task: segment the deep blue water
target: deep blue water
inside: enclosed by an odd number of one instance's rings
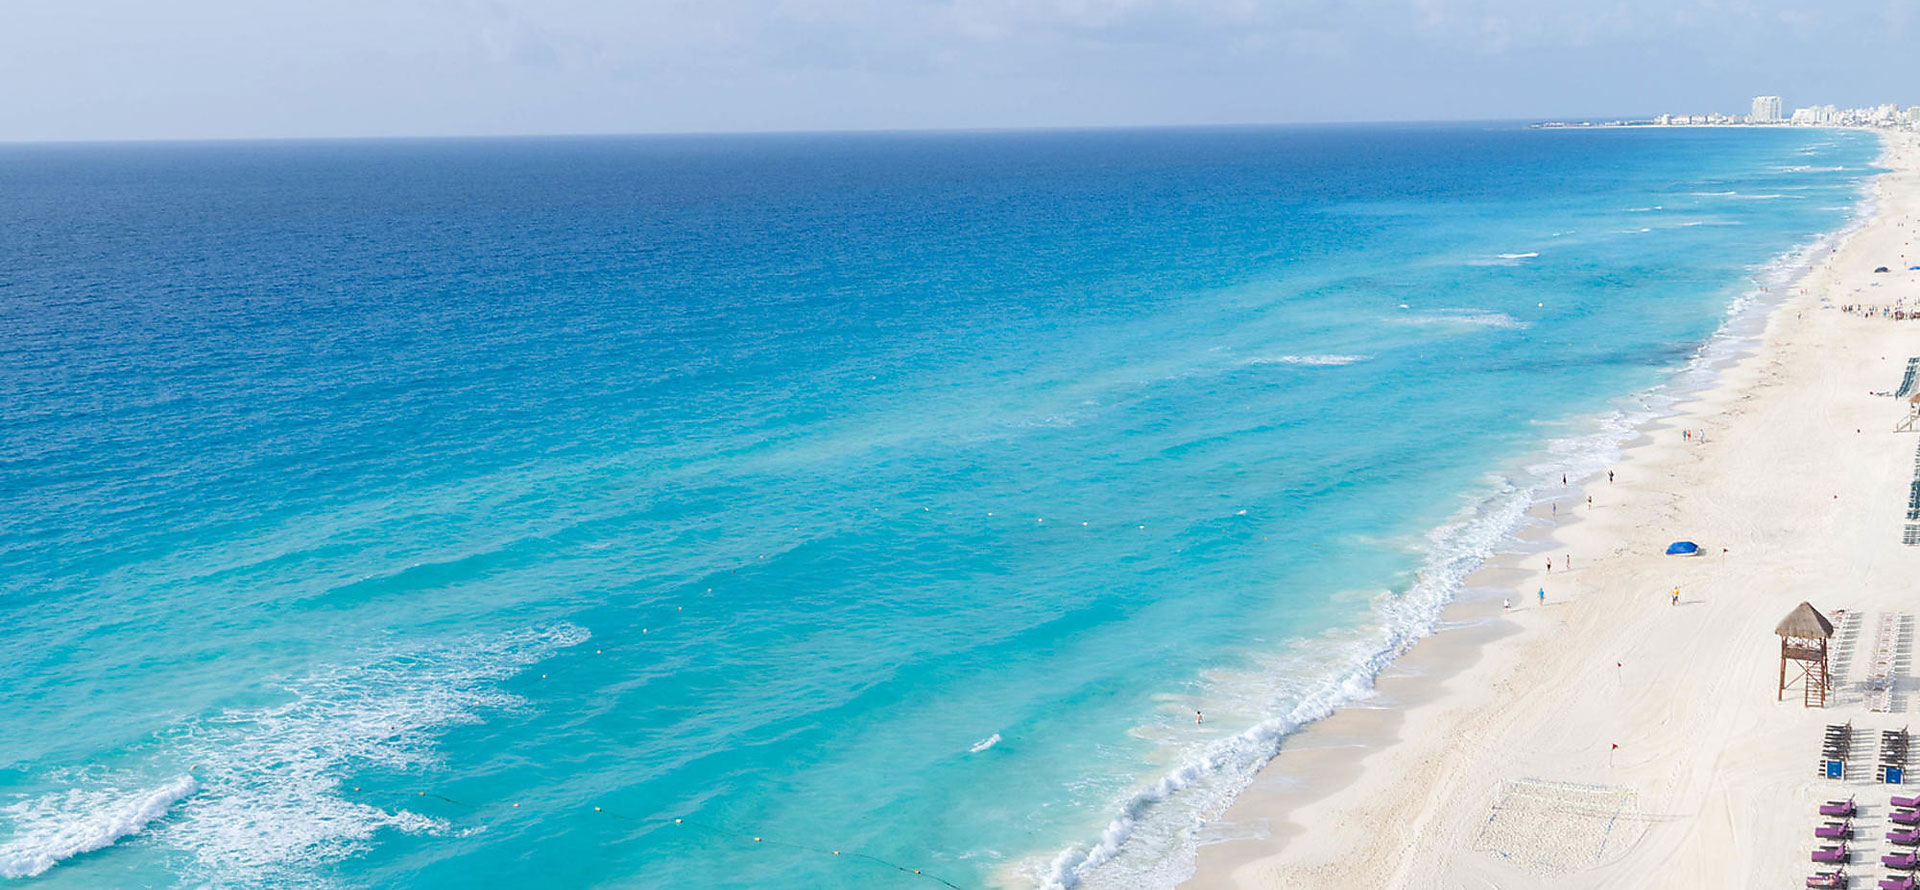
[[[37,887],[939,887],[914,867],[960,886],[1165,885],[1182,870],[1192,830],[1298,722],[1360,692],[1384,656],[1422,631],[1463,573],[1503,536],[1542,478],[1604,462],[1625,403],[1687,363],[1779,258],[1848,221],[1878,145],[1867,133],[1807,130],[1540,131],[1500,125],[1050,133],[0,147],[0,874]]]

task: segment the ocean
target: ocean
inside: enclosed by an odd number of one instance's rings
[[[1511,542],[1527,507],[1610,460],[1623,440],[1860,207],[1878,144],[1870,133],[1804,129],[1537,129],[1488,124],[1059,132],[0,146],[0,875],[32,888],[1168,888],[1189,871],[1195,834],[1296,726],[1367,694],[1374,672],[1431,626],[1474,565]]]

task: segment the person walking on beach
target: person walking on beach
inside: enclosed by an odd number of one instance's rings
[[[1675,606],[1679,605],[1680,595],[1680,589],[1676,586],[1673,590],[1671,600],[1671,604]]]
[[[1201,710],[1196,710],[1195,714],[1196,720],[1196,725],[1200,725],[1203,724],[1203,716]]]
[[[1545,597],[1544,587],[1540,587],[1537,592],[1537,599],[1539,604],[1543,606]]]
[[[1591,495],[1588,495],[1586,499],[1589,510],[1591,510],[1593,506],[1593,499]]]
[[[1608,478],[1610,485],[1614,480],[1614,471],[1610,470],[1608,472]]]

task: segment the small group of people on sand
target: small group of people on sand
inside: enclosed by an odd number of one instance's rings
[[[1889,305],[1845,304],[1840,307],[1843,312],[1869,318],[1885,318],[1895,320],[1920,320],[1920,307],[1909,307],[1902,303]]]

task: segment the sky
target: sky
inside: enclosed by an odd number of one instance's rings
[[[1364,121],[1642,117],[1664,112],[1745,112],[1754,94],[1781,94],[1788,105],[1920,104],[1920,0],[1615,0],[507,0],[0,0],[0,141],[180,139],[1197,125]]]

